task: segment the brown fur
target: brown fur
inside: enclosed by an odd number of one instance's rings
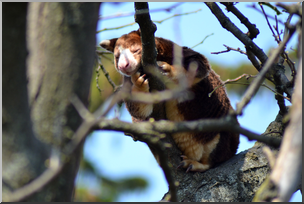
[[[218,88],[210,97],[207,95],[222,83],[219,77],[211,68],[207,59],[202,55],[186,47],[182,47],[182,55],[183,53],[182,63],[184,70],[177,69],[173,64],[173,46],[179,46],[170,41],[162,38],[155,37],[155,42],[158,53],[157,58],[158,63],[162,68],[166,75],[178,84],[178,74],[183,74],[190,78],[194,78],[190,83],[189,89],[194,93],[194,99],[182,102],[175,100],[170,100],[165,103],[167,119],[173,121],[191,121],[206,118],[219,118],[228,114],[228,111],[232,108],[224,87]],[[198,133],[177,133],[172,135],[174,140],[183,153],[183,160],[180,165],[190,171],[204,171],[221,163],[232,157],[236,152],[239,142],[239,134],[227,132],[200,132]],[[111,51],[114,51],[115,61],[115,66],[118,71],[123,72],[126,67],[132,71],[129,75],[124,73],[125,83],[132,83],[132,92],[139,91],[144,92],[148,92],[149,88],[149,84],[147,80],[137,72],[140,66],[141,54],[141,48],[140,31],[134,31],[121,37],[110,40],[110,42],[101,42],[101,46]],[[126,106],[132,117],[133,122],[147,120],[153,111],[153,105],[126,101]],[[118,64],[120,55],[122,48],[129,48],[132,54],[125,55],[135,64],[129,67],[128,62]],[[197,69],[194,74],[189,71],[189,64],[194,61],[197,65]]]

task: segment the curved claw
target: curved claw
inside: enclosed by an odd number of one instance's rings
[[[184,160],[187,159],[187,156],[183,155],[179,156]]]
[[[184,166],[184,162],[181,162],[177,167],[177,169],[183,167]]]
[[[187,174],[192,168],[194,166],[191,164],[190,164],[186,171]]]

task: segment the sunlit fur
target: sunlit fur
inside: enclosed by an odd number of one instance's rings
[[[178,45],[169,40],[156,37],[155,42],[158,54],[157,57],[158,65],[162,68],[164,73],[176,83],[181,83],[179,80],[179,75],[184,75],[187,80],[187,86],[194,94],[194,99],[181,102],[177,100],[170,100],[165,103],[166,119],[173,121],[191,121],[200,119],[217,118],[227,115],[229,110],[232,109],[229,99],[223,86],[219,88],[209,98],[208,94],[223,83],[217,74],[212,70],[206,57],[187,47],[179,47],[182,51],[182,69],[173,65],[173,47]],[[205,171],[229,159],[236,153],[239,142],[239,134],[227,132],[215,132],[185,132],[172,134],[173,139],[182,152],[182,160],[180,166],[191,171]],[[124,77],[124,84],[132,83],[132,92],[150,92],[148,80],[138,73],[141,62],[141,50],[142,48],[140,36],[140,31],[138,30],[114,39],[101,41],[100,46],[108,50],[114,52],[115,61],[115,67]],[[148,120],[153,111],[153,105],[129,101],[125,101],[127,108],[131,115],[134,122]]]

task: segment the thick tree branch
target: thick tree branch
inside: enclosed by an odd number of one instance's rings
[[[295,90],[292,101],[292,106],[290,111],[290,115],[291,119],[289,125],[288,125],[284,134],[282,146],[273,170],[270,176],[271,179],[278,188],[278,196],[272,201],[288,202],[293,194],[297,189],[301,182],[302,166],[302,57],[298,67],[298,73],[295,85]]]
[[[230,131],[240,133],[246,136],[250,140],[257,140],[264,143],[274,147],[279,147],[282,140],[274,138],[265,136],[261,136],[245,129],[241,127],[238,123],[235,123],[233,117],[228,116],[220,119],[204,119],[195,121],[179,122],[173,122],[164,120],[152,122],[143,122],[131,124],[132,123],[123,122],[117,119],[108,120],[102,119],[100,121],[95,128],[97,130],[114,130],[119,131],[126,132],[138,135],[169,133],[186,132],[196,132],[221,131]]]
[[[139,23],[141,34],[142,50],[142,54],[141,63],[143,67],[143,72],[146,73],[149,78],[149,82],[150,90],[156,90],[160,91],[166,89],[163,83],[155,77],[155,70],[158,70],[156,61],[157,53],[155,42],[154,34],[156,30],[156,25],[152,22],[150,17],[148,3],[144,2],[135,2],[135,22]],[[166,155],[163,154],[162,149],[157,146],[156,147],[156,154],[160,157],[160,163],[163,168],[165,176],[169,185],[169,189],[170,193],[171,201],[178,201],[176,193],[176,188],[173,175],[169,166]],[[153,111],[151,117],[157,120],[162,119],[166,119],[165,112],[165,108],[163,102],[158,104],[154,104]]]
[[[157,66],[156,60],[157,54],[156,46],[155,45],[154,34],[156,30],[156,25],[151,21],[149,12],[148,3],[135,3],[135,10],[136,12],[135,17],[135,21],[139,24],[141,32],[142,50],[142,59],[141,57],[144,72],[149,73],[150,73],[149,69],[155,69]],[[143,12],[143,11],[147,11],[148,12]]]
[[[225,16],[225,15],[221,10],[216,3],[212,2],[205,2],[205,3],[216,17],[219,21],[223,28],[224,28],[230,32],[238,39],[247,47],[251,49],[252,49],[252,51],[257,57],[260,61],[262,63],[266,62],[267,58],[268,58],[261,48],[260,48],[254,43],[252,41],[249,37],[240,30],[231,22],[229,18]]]
[[[250,39],[252,39],[256,38],[259,33],[259,30],[257,29],[255,24],[253,24],[234,6],[233,2],[221,2],[221,4],[225,5],[227,9],[228,13],[230,10],[240,21],[243,24],[248,28],[249,32],[247,34]]]
[[[295,191],[301,188],[302,166],[302,74],[297,74],[296,85],[294,95],[292,101],[293,105],[290,109],[290,115],[291,119],[285,131],[283,138],[283,142],[279,152],[278,157],[275,161],[272,172],[268,178],[263,183],[260,188],[255,195],[254,200],[259,202],[264,201],[268,201],[288,202]],[[301,73],[302,71],[302,60],[300,60],[298,72]]]

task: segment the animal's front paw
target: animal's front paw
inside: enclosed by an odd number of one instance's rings
[[[202,172],[207,170],[211,167],[210,166],[209,164],[203,164],[197,161],[193,160],[187,158],[187,156],[183,155],[181,156],[183,160],[182,161],[178,166],[177,168],[181,168],[180,167],[188,169],[186,171],[187,174],[189,171],[193,171]]]
[[[173,75],[172,69],[173,69],[171,65],[165,62],[161,61],[157,61],[157,63],[160,69],[161,69],[161,73],[164,75],[169,76],[167,77],[172,77]]]
[[[133,84],[132,89],[132,91],[139,92],[149,92],[149,86],[148,79],[145,79],[146,74],[140,75],[140,73],[138,72],[136,73],[131,76],[131,80]]]

